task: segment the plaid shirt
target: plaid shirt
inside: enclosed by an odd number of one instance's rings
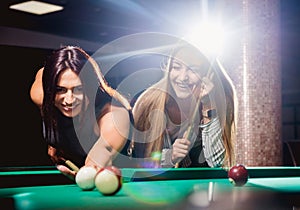
[[[198,165],[198,167],[205,166],[206,164],[210,167],[220,167],[224,161],[225,153],[225,149],[222,138],[220,123],[218,118],[213,118],[209,123],[200,125],[200,134],[196,131],[191,139],[192,145],[193,145],[189,153],[180,163],[180,167],[189,167],[193,165]],[[172,145],[177,137],[183,135],[177,135],[182,132],[182,131],[179,131],[171,136],[166,131],[165,133],[164,144],[162,153],[161,164],[162,167],[174,167],[175,163],[173,163],[171,159],[172,153]],[[187,125],[181,125],[180,130],[186,131]]]
[[[222,136],[222,131],[219,120],[218,118],[213,118],[208,124],[200,125],[200,128],[202,128],[202,146],[205,158],[207,162],[210,167],[220,167],[223,163],[225,156],[225,147],[223,143]]]

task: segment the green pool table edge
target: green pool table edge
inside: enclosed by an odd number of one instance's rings
[[[123,168],[122,173],[125,181],[144,181],[167,180],[194,179],[208,179],[227,178],[227,170],[222,168],[179,168],[173,169],[175,168],[143,169],[129,169]],[[300,177],[300,167],[275,167],[247,167],[248,173],[250,178],[260,178],[289,177]]]
[[[227,170],[222,168],[160,168],[156,169],[144,168],[121,168],[122,174],[123,182],[151,181],[168,180],[177,180],[200,179],[212,179],[227,178]],[[73,184],[74,182],[62,174],[55,168],[44,168],[41,170],[37,170],[37,168],[29,168],[26,171],[24,167],[23,170],[16,169],[10,170],[0,170],[0,188],[29,186],[48,185]],[[287,177],[300,177],[300,167],[247,167],[250,178],[264,178]]]
[[[55,168],[51,167],[41,168],[30,167],[26,168],[22,167],[23,168],[9,168],[11,169],[6,171],[0,170],[0,188],[26,187],[29,186],[39,186],[56,185],[71,184],[75,184],[73,183],[75,182],[68,178]]]

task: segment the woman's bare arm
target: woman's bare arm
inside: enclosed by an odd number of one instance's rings
[[[107,113],[100,119],[98,123],[100,132],[100,137],[94,145],[88,155],[86,161],[86,165],[97,165],[98,167],[102,167],[107,165],[111,165],[112,161],[119,151],[121,151],[125,144],[127,140],[129,132],[130,122],[128,111],[124,108],[112,106],[111,111]]]
[[[35,80],[32,85],[30,91],[30,96],[32,101],[39,107],[43,106],[42,105],[44,93],[43,92],[42,82],[43,68],[42,68],[40,69],[39,69],[36,75]]]

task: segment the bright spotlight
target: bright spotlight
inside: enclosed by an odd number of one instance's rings
[[[196,26],[195,25],[189,29],[184,39],[198,47],[199,49],[210,56],[215,56],[221,54],[223,48],[225,37],[225,33],[223,28],[221,24],[205,21],[207,22],[203,22]]]

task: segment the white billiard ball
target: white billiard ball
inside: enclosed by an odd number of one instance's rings
[[[91,166],[84,166],[80,168],[75,177],[76,184],[83,190],[91,190],[95,188],[95,177],[97,173],[97,169],[95,167]]]
[[[113,166],[109,166],[102,168],[98,171],[96,176],[95,179],[95,185],[98,191],[104,195],[113,195],[115,194],[121,189],[122,185],[122,177],[121,172],[117,167]]]

